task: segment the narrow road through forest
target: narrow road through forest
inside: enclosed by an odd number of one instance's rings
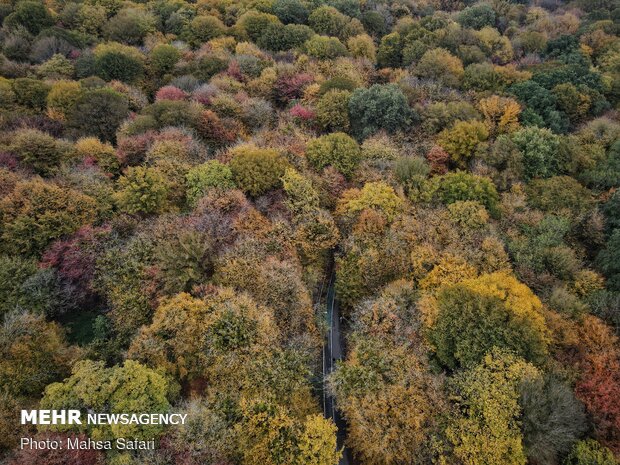
[[[335,284],[336,274],[333,265],[329,272],[329,279],[326,297],[326,306],[325,315],[328,329],[324,346],[323,368],[324,390],[323,398],[324,416],[333,420],[338,429],[337,433],[338,447],[343,449],[343,455],[339,463],[341,465],[353,465],[354,462],[348,449],[343,446],[346,438],[346,423],[338,411],[335,407],[333,398],[326,389],[326,378],[335,368],[336,361],[344,359],[342,334],[340,330],[340,317],[338,303],[335,297]]]

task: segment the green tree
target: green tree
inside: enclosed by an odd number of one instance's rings
[[[226,32],[226,26],[216,17],[208,15],[204,16],[200,15],[195,17],[189,24],[187,34],[189,42],[195,47],[197,47],[201,44],[222,35]]]
[[[390,133],[407,129],[412,121],[414,115],[407,102],[406,98],[398,86],[392,84],[382,85],[376,84],[367,89],[355,89],[349,101],[349,116],[353,134],[359,139],[364,139],[382,129]]]
[[[179,50],[174,46],[167,44],[159,44],[150,51],[149,58],[150,68],[158,75],[163,75],[172,72],[181,55]]]
[[[231,160],[229,165],[233,175],[233,179],[237,186],[244,191],[255,197],[263,194],[270,190],[280,186],[282,177],[288,165],[287,160],[274,149],[263,149],[250,145],[245,145],[233,149],[231,152]]]
[[[164,207],[169,188],[164,177],[157,169],[139,166],[137,167],[129,167],[122,176],[118,179],[119,190],[115,196],[117,203],[122,210],[132,214],[137,213],[154,213],[161,212]]]
[[[278,18],[274,15],[256,11],[257,10],[250,10],[240,16],[235,26],[245,32],[252,41],[256,42],[266,29],[272,24],[281,24]]]
[[[125,8],[121,10],[105,24],[104,29],[105,34],[108,39],[131,45],[138,45],[142,44],[144,37],[148,34],[156,31],[157,19],[151,12],[137,8]]]
[[[24,297],[23,294],[22,285],[27,279],[35,274],[37,270],[37,265],[35,260],[14,256],[0,255],[0,317],[17,308]]]
[[[442,48],[427,50],[416,65],[414,70],[417,75],[424,78],[434,79],[447,86],[454,87],[459,87],[464,74],[463,64],[460,59],[454,56],[448,51]]]
[[[257,41],[257,45],[264,49],[275,51],[283,51],[302,47],[308,40],[314,36],[314,32],[309,26],[298,24],[287,24],[285,27],[280,24],[269,24],[265,29]],[[321,52],[318,47],[315,52],[320,54]]]
[[[65,120],[73,107],[78,100],[82,93],[82,89],[79,82],[71,81],[56,81],[51,87],[46,99],[47,105],[48,115],[54,119]]]
[[[1,236],[2,248],[11,253],[27,255],[35,255],[41,252],[53,240],[74,232],[80,227],[93,222],[97,214],[97,205],[94,199],[77,191],[59,187],[36,178],[32,180],[18,183],[12,193],[0,200]]]
[[[568,176],[556,176],[546,179],[535,179],[530,182],[527,187],[528,203],[534,207],[548,213],[561,214],[565,215],[571,218],[578,218],[582,215],[587,213],[592,207],[593,199],[592,192],[583,186],[573,178]]]
[[[272,313],[264,307],[260,307],[246,295],[237,296],[231,289],[223,288],[204,299],[196,299],[185,293],[179,294],[165,301],[157,308],[151,324],[142,328],[140,332],[132,342],[129,352],[130,357],[164,370],[180,379],[192,379],[213,376],[224,376],[227,364],[237,366],[247,362],[249,358],[267,350],[274,342],[278,334]]]
[[[114,142],[116,139],[116,131],[129,113],[128,99],[121,94],[109,88],[103,88],[84,92],[77,100],[67,116],[67,124],[72,129],[80,136],[94,136],[104,141],[109,141]]]
[[[529,361],[541,363],[546,355],[549,337],[542,311],[542,304],[527,286],[519,282],[511,275],[504,273],[494,273],[443,287],[437,295],[436,304],[438,313],[431,335],[439,360],[445,365],[453,369],[459,366],[472,366],[479,362],[490,349],[497,347],[510,350]]]
[[[458,15],[457,20],[463,27],[475,29],[481,29],[486,26],[495,27],[496,14],[491,5],[485,4],[480,4],[464,8]]]
[[[202,164],[194,167],[189,170],[186,176],[186,180],[187,188],[186,193],[188,201],[191,205],[195,205],[206,193],[210,188],[223,189],[234,189],[235,185],[233,178],[233,174],[230,167],[216,160],[210,160]]]
[[[596,440],[590,439],[586,439],[576,443],[571,452],[565,460],[564,465],[614,465],[617,463],[611,450],[599,444]]]
[[[94,50],[95,60],[95,65],[98,75],[103,79],[107,81],[114,80],[118,80],[126,82],[132,82],[142,76],[144,71],[144,57],[136,48],[113,42],[98,45]]]
[[[345,177],[350,178],[361,160],[361,151],[359,145],[350,137],[343,133],[337,132],[317,138],[309,142],[306,149],[306,156],[311,165],[320,170],[328,166],[332,166],[342,173]]]
[[[92,410],[102,413],[167,413],[170,408],[170,400],[175,394],[175,387],[162,375],[132,360],[125,361],[123,365],[106,368],[103,362],[97,362],[89,360],[82,360],[74,365],[71,376],[61,382],[48,385],[40,404],[42,409],[69,409]],[[116,424],[81,425],[94,439],[131,438],[149,440],[160,435],[165,427],[160,424],[137,425],[116,423]],[[66,424],[51,426],[43,429],[62,431],[71,431],[75,426]]]
[[[620,228],[615,228],[611,234],[604,247],[598,254],[596,258],[596,263],[600,269],[606,276],[608,280],[608,287],[616,291],[620,291]]]
[[[275,0],[272,5],[272,12],[285,24],[307,24],[309,12],[304,3],[299,0]]]
[[[13,29],[19,26],[22,26],[35,36],[44,29],[51,26],[54,20],[43,2],[26,0],[17,3],[13,12],[6,17],[3,24],[6,27]]]
[[[464,171],[450,172],[442,176],[431,179],[431,190],[433,194],[438,200],[447,205],[459,201],[477,201],[484,205],[492,215],[499,215],[499,196],[495,187],[492,181],[485,177],[470,174]]]
[[[45,133],[35,129],[22,129],[16,133],[13,139],[11,147],[12,151],[17,154],[22,161],[28,166],[32,167],[38,174],[45,175],[52,174],[59,166],[61,159],[61,151],[56,140],[51,136]]]
[[[349,19],[348,17],[340,12],[332,6],[324,5],[315,9],[309,16],[309,26],[318,34],[327,36],[340,37],[345,33]]]
[[[462,167],[464,167],[469,159],[474,155],[476,149],[480,143],[486,141],[489,136],[489,131],[484,123],[477,121],[457,121],[452,127],[441,132],[438,137],[438,143],[450,156],[453,162]]]
[[[347,49],[337,37],[332,37],[316,35],[305,41],[304,48],[309,56],[322,60],[327,60],[334,59],[340,56],[345,56],[347,53]]]
[[[312,184],[310,180],[292,168],[288,168],[285,173],[282,179],[284,189],[288,197],[287,204],[291,211],[297,215],[306,214],[318,208],[319,206],[319,196]]]
[[[45,321],[45,316],[23,312],[13,312],[5,315],[3,325],[0,326],[0,392],[4,391],[16,396],[39,397],[48,383],[58,380],[69,374],[71,365],[81,353],[75,347],[71,347],[67,344],[64,331],[58,323]]]
[[[323,130],[330,132],[347,132],[350,126],[348,105],[351,95],[351,91],[334,89],[325,93],[319,100],[316,107],[317,120]]]
[[[402,50],[403,48],[401,36],[398,32],[393,32],[386,35],[382,38],[377,51],[377,62],[378,66],[396,68],[400,67],[402,62]]]
[[[528,458],[542,465],[551,465],[560,463],[560,458],[566,456],[575,442],[587,429],[587,425],[584,406],[576,399],[570,387],[552,375],[547,375],[524,381],[520,387],[520,396],[519,403],[523,412],[522,420],[523,442]]]
[[[30,78],[17,78],[12,81],[12,89],[15,95],[18,104],[34,109],[40,110],[45,108],[47,96],[50,91],[50,86],[46,83],[42,81]]]
[[[527,178],[538,177],[547,178],[561,173],[564,167],[560,147],[560,138],[548,129],[543,129],[535,127],[527,127],[512,134],[511,139],[517,146],[523,155],[524,173]]]

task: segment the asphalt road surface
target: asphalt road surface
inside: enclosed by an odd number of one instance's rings
[[[326,320],[328,324],[328,330],[324,352],[323,374],[325,379],[335,368],[336,362],[343,359],[343,348],[342,335],[340,331],[340,318],[338,304],[335,298],[335,273],[332,269],[330,276],[327,292],[326,305]],[[331,418],[338,428],[337,435],[338,447],[343,449],[343,456],[338,465],[354,465],[349,449],[344,448],[344,443],[346,436],[346,423],[334,406],[334,400],[324,388],[324,414],[326,418]]]

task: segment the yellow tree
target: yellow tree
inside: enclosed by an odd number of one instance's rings
[[[541,376],[539,371],[532,365],[509,353],[495,349],[485,356],[479,365],[456,376],[453,383],[453,394],[460,412],[452,418],[446,430],[446,436],[453,446],[452,453],[457,460],[453,462],[471,465],[488,465],[492,464],[513,465],[525,465],[526,461],[518,419],[521,413],[518,401],[519,397],[519,386],[521,382]]]
[[[491,135],[495,135],[512,132],[518,129],[519,125],[518,117],[521,111],[521,107],[513,98],[494,96],[483,99],[479,102],[479,107],[485,118],[485,123]]]

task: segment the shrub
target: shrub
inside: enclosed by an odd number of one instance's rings
[[[45,108],[47,96],[50,90],[50,86],[44,82],[35,79],[27,78],[20,78],[12,80],[12,88],[18,104],[34,109],[41,110]]]
[[[297,24],[304,24],[307,22],[309,13],[305,5],[299,0],[275,0],[272,5],[272,11],[284,24],[288,24],[292,23]]]
[[[184,100],[188,97],[185,92],[178,88],[173,86],[164,86],[157,91],[155,98],[156,101],[167,100]]]
[[[426,51],[415,67],[415,74],[421,77],[436,80],[446,86],[455,87],[459,87],[464,74],[464,70],[461,60],[451,54],[446,49],[439,48]]]
[[[592,205],[593,199],[591,191],[584,187],[577,181],[573,178],[568,176],[557,176],[547,179],[534,179],[527,185],[528,203],[534,207],[549,213],[560,214],[564,214],[572,218],[576,218],[588,212]]]
[[[12,256],[0,255],[0,318],[4,318],[4,315],[18,308],[23,299],[23,294],[22,285],[27,279],[35,274],[37,270],[37,264],[35,260],[22,258],[18,256]]]
[[[488,139],[489,133],[487,128],[482,122],[476,121],[457,121],[450,129],[446,129],[439,134],[437,142],[450,156],[453,162],[461,167],[465,166],[467,161],[473,156],[478,145]]]
[[[565,460],[564,465],[613,465],[617,463],[611,450],[599,444],[596,440],[590,439],[586,439],[576,443],[571,452]]]
[[[232,172],[234,181],[238,187],[251,195],[255,197],[281,185],[281,179],[289,163],[276,150],[270,149],[261,149],[250,145],[246,145],[235,148],[231,152],[230,168]]]
[[[432,174],[445,174],[449,168],[447,166],[450,159],[450,155],[441,147],[435,144],[429,151],[426,155],[426,158],[430,165]]]
[[[226,26],[217,18],[213,16],[196,16],[190,23],[188,27],[188,33],[187,31],[188,41],[195,47],[197,47],[201,44],[210,40],[224,35],[226,31]]]
[[[319,100],[316,106],[317,115],[317,119],[323,130],[331,132],[347,132],[350,124],[349,119],[348,106],[351,93],[345,90],[332,90],[325,93]]]
[[[65,120],[67,116],[79,98],[82,92],[81,86],[79,82],[71,81],[56,81],[51,87],[49,94],[47,96],[47,109],[49,117],[61,120]]]
[[[481,29],[486,26],[495,26],[495,12],[491,6],[487,4],[480,4],[465,8],[457,15],[457,20],[464,28]]]
[[[420,188],[423,184],[431,170],[426,160],[420,157],[402,157],[395,161],[394,172],[396,178],[408,191],[410,193]]]
[[[144,57],[136,48],[113,42],[101,44],[94,49],[96,74],[106,81],[117,80],[125,82],[132,82],[142,76],[144,71]]]
[[[109,40],[125,43],[131,45],[140,45],[147,34],[152,33],[156,31],[157,20],[153,14],[147,11],[137,8],[124,8],[111,18],[107,22],[104,27],[105,34]]]
[[[164,44],[159,44],[150,51],[149,58],[150,66],[156,74],[161,75],[167,74],[172,72],[181,55],[178,49],[172,45]]]
[[[361,152],[357,143],[350,137],[343,133],[333,133],[328,135],[320,137],[309,142],[306,149],[306,156],[308,160],[316,169],[321,170],[330,165],[334,167],[346,177],[351,178],[361,159]]]
[[[99,139],[92,137],[87,138],[82,138],[77,141],[74,148],[78,157],[82,159],[93,159],[101,169],[106,173],[117,174],[120,168],[120,163],[116,154],[115,150],[111,144],[107,143],[102,143]]]
[[[362,35],[355,36],[348,39],[347,43],[347,47],[352,57],[357,58],[364,58],[372,62],[374,62],[376,58],[376,48],[373,41],[371,37],[365,34],[360,34]]]
[[[106,88],[84,92],[78,99],[75,104],[71,109],[67,117],[67,124],[79,135],[87,136],[90,135],[97,137],[102,140],[114,142],[116,139],[116,132],[122,122],[128,115],[128,102],[126,97],[113,90]]]
[[[162,211],[169,189],[165,178],[157,169],[138,166],[139,167],[129,167],[124,174],[118,179],[119,190],[115,196],[117,203],[122,210],[132,214],[139,213],[157,213]]]
[[[210,160],[203,164],[194,167],[190,169],[186,176],[187,191],[186,192],[187,198],[190,205],[195,205],[199,199],[203,197],[209,189],[213,188],[220,189],[234,189],[235,185],[232,172],[229,166],[223,164],[216,160]]]
[[[406,98],[400,89],[395,84],[380,85],[376,84],[368,89],[355,89],[349,101],[349,115],[353,134],[359,139],[363,139],[382,129],[390,133],[406,129],[412,121],[414,115],[407,102]]]
[[[4,322],[0,329],[0,390],[16,396],[39,397],[47,384],[62,379],[70,373],[71,366],[80,354],[74,347],[68,347],[62,328],[55,322],[47,322],[44,316],[23,312],[13,312],[5,317]]]
[[[23,129],[16,133],[12,141],[11,150],[18,155],[21,161],[32,168],[39,174],[44,175],[48,175],[54,172],[59,166],[61,159],[61,151],[56,140],[52,136],[35,129]]]
[[[22,26],[32,34],[36,35],[44,29],[53,25],[53,19],[44,3],[36,1],[25,0],[17,3],[13,12],[4,19],[4,26],[13,29]]]
[[[371,182],[365,184],[363,188],[357,192],[350,192],[349,195],[344,194],[338,207],[338,211],[347,215],[355,215],[366,209],[374,209],[381,213],[388,221],[392,221],[401,210],[403,205],[402,199],[397,196],[393,188],[384,182]]]
[[[94,221],[97,210],[96,202],[90,197],[69,189],[64,189],[52,184],[35,179],[17,184],[12,193],[3,198],[0,202],[0,215],[2,219],[1,235],[4,249],[12,253],[21,253],[27,255],[34,255],[40,252],[53,240],[75,231],[80,227]]]
[[[490,179],[483,177],[474,175],[461,171],[448,173],[438,178],[435,194],[440,201],[447,205],[459,201],[475,201],[479,202],[486,207],[492,215],[498,214],[499,196],[494,185]]]
[[[348,53],[346,47],[342,44],[338,38],[316,35],[305,42],[304,47],[309,56],[322,60],[328,60],[336,58],[340,56],[344,56]]]

